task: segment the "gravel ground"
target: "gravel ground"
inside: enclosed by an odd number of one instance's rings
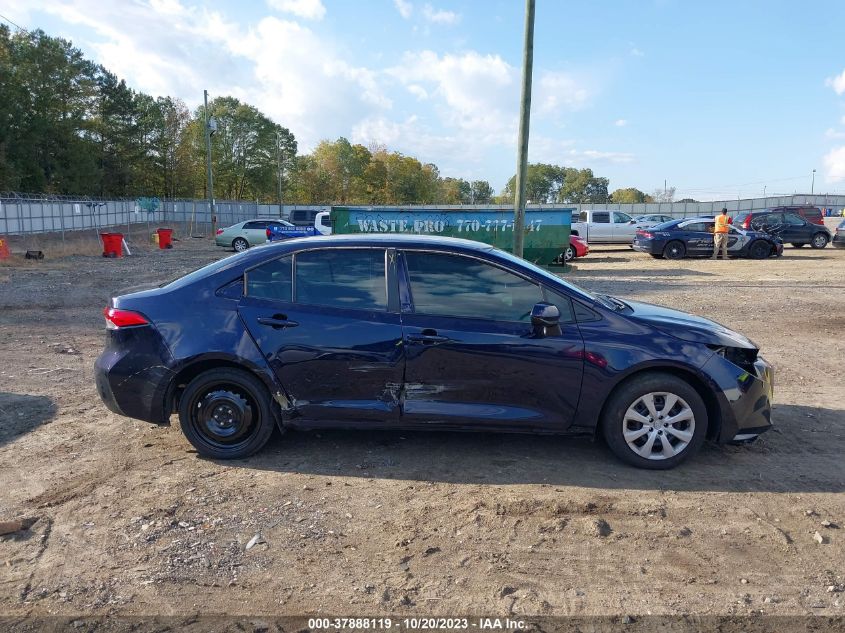
[[[84,254],[53,259],[0,267],[0,520],[37,519],[29,529],[0,539],[0,616],[244,614],[387,614],[606,615],[690,614],[720,616],[724,631],[756,614],[845,616],[845,399],[843,389],[845,346],[845,250],[787,249],[783,258],[764,261],[656,260],[624,248],[597,248],[567,277],[589,289],[675,307],[718,320],[752,337],[776,368],[775,429],[750,447],[706,446],[692,462],[671,472],[644,472],[620,465],[600,442],[571,438],[430,433],[323,432],[286,434],[252,459],[228,463],[199,459],[176,426],[156,427],[116,416],[102,406],[93,386],[92,365],[103,344],[102,307],[110,296],[130,286],[165,281],[226,254],[204,240],[188,239],[167,252],[139,246],[132,257],[114,261]]]

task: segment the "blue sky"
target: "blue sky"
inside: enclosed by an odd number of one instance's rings
[[[443,175],[487,179],[498,191],[514,171],[524,12],[521,0],[243,0],[238,2],[173,0],[0,0],[0,14],[27,28],[38,28],[67,38],[139,90],[180,97],[192,108],[200,103],[204,87],[214,96],[229,93],[254,105],[292,130],[306,152],[323,138],[379,143],[438,165]],[[816,169],[815,192],[845,193],[845,41],[840,32],[845,20],[845,2],[700,2],[665,0],[571,2],[537,0],[530,160],[591,168],[611,180],[611,188],[634,186],[651,193],[667,180],[680,197],[703,199],[810,191],[812,169]]]

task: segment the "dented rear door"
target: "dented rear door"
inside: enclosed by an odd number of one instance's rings
[[[399,419],[399,398],[404,368],[403,335],[398,309],[390,310],[396,298],[387,289],[387,271],[388,254],[385,249],[330,248],[307,250],[257,266],[246,273],[245,295],[239,305],[240,316],[286,392],[288,413],[302,421],[333,423],[354,422],[391,422]]]

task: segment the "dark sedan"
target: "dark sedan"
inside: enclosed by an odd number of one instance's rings
[[[647,229],[638,230],[632,244],[635,250],[649,254],[656,258],[681,259],[688,257],[697,257],[712,256],[714,244],[714,219],[710,217],[704,217],[670,221]],[[780,256],[783,252],[783,241],[766,233],[741,229],[729,226],[727,253],[734,257],[746,257],[754,259],[764,259],[771,256]]]
[[[636,467],[668,469],[695,453],[707,438],[722,442],[750,441],[771,426],[772,369],[749,339],[712,321],[666,308],[589,293],[528,262],[479,242],[426,236],[350,235],[288,240],[228,257],[162,287],[113,298],[105,311],[108,339],[95,367],[97,391],[112,412],[163,425],[177,412],[184,434],[203,456],[240,459],[262,449],[275,428],[440,429],[601,434],[616,455]]]
[[[834,247],[838,247],[842,248],[845,247],[845,220],[843,220],[836,228],[831,242]]]

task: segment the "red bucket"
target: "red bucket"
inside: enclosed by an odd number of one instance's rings
[[[103,257],[115,258],[123,256],[122,250],[123,234],[119,233],[100,233],[103,244]]]
[[[173,230],[166,228],[158,228],[157,233],[159,237],[159,249],[169,249],[173,248],[172,241],[171,243]]]

